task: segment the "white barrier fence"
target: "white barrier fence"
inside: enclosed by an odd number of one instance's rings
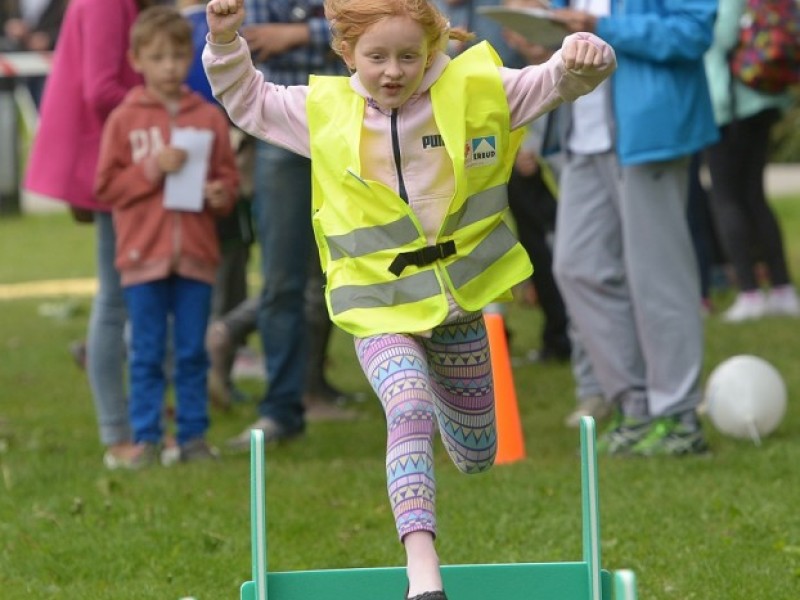
[[[31,132],[35,126],[37,111],[30,94],[25,84],[26,78],[47,76],[51,68],[52,53],[29,52],[16,52],[12,53],[0,53],[0,216],[20,213],[20,130],[22,124]]]

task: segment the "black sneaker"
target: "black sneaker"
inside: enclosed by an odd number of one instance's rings
[[[413,597],[407,597],[407,600],[447,600],[446,594],[442,591],[433,591],[429,592],[425,592],[421,594],[417,595]]]
[[[183,463],[194,462],[209,460],[215,460],[219,458],[219,451],[215,448],[209,445],[204,438],[201,437],[192,439],[179,447],[179,461]]]

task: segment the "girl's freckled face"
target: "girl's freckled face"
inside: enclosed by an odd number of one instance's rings
[[[388,109],[397,108],[407,101],[420,85],[429,62],[430,55],[423,28],[409,17],[393,16],[382,20],[369,27],[358,40],[353,48],[344,47],[343,56],[348,66],[358,73],[360,81],[373,99],[382,107]]]

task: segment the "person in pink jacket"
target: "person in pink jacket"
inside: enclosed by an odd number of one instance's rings
[[[94,195],[93,186],[103,124],[110,113],[122,100],[127,92],[142,81],[127,60],[129,31],[139,11],[154,2],[150,0],[70,0],[66,11],[43,94],[39,124],[29,158],[23,186],[25,190],[69,205],[78,222],[94,221],[97,242],[96,249],[98,288],[92,305],[87,342],[87,371],[99,424],[101,442],[107,449],[103,460],[108,468],[116,468],[133,450],[124,383],[124,347],[123,334],[126,318],[119,277],[113,265],[115,239],[109,206],[98,203]]]
[[[220,259],[215,217],[229,214],[237,199],[239,178],[225,114],[184,85],[193,58],[192,27],[176,8],[156,5],[141,12],[132,28],[130,56],[134,68],[144,76],[145,84],[130,91],[108,119],[104,127],[95,185],[96,197],[111,206],[117,238],[115,264],[120,273],[131,328],[130,377],[130,414],[136,448],[125,468],[147,467],[160,460],[164,431],[162,420],[168,375],[175,387],[178,459],[184,462],[214,458],[218,454],[204,439],[209,425],[206,380],[208,365],[204,342],[210,314],[212,289]],[[164,369],[169,333],[175,372],[167,374]]]
[[[452,462],[464,473],[480,473],[492,466],[496,452],[494,400],[487,336],[480,308],[485,297],[497,298],[531,274],[529,260],[504,221],[508,210],[505,189],[516,149],[512,132],[562,103],[589,92],[612,73],[617,62],[610,46],[590,33],[570,34],[548,62],[518,70],[499,67],[492,49],[482,44],[451,61],[443,51],[449,39],[466,39],[466,32],[451,31],[444,16],[427,0],[325,0],[325,14],[332,26],[332,46],[353,73],[352,77],[314,77],[308,86],[281,87],[268,82],[253,66],[246,44],[236,33],[243,18],[242,0],[210,0],[207,11],[210,32],[203,60],[214,92],[238,126],[256,136],[312,159],[314,227],[327,280],[326,293],[332,321],[355,336],[356,351],[364,372],[383,405],[388,429],[386,464],[389,495],[398,535],[406,550],[409,600],[446,600],[434,541],[436,534],[433,438],[437,428]]]

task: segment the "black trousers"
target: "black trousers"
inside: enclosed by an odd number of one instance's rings
[[[736,120],[720,129],[721,139],[707,149],[706,156],[712,180],[711,209],[716,231],[723,249],[734,270],[739,288],[744,291],[753,290],[758,287],[755,265],[761,259],[767,266],[771,285],[778,286],[790,283],[781,231],[776,218],[766,199],[763,182],[764,170],[767,163],[771,128],[779,117],[778,109],[769,109],[748,117]]]
[[[552,237],[554,232],[557,206],[555,198],[545,183],[539,170],[532,176],[521,176],[515,169],[508,184],[509,206],[517,224],[517,231],[520,242],[534,266],[532,280],[544,318],[544,322],[541,334],[541,353],[543,357],[547,356],[566,360],[570,355],[571,347],[568,331],[568,318],[565,305],[554,278],[552,268]]]

